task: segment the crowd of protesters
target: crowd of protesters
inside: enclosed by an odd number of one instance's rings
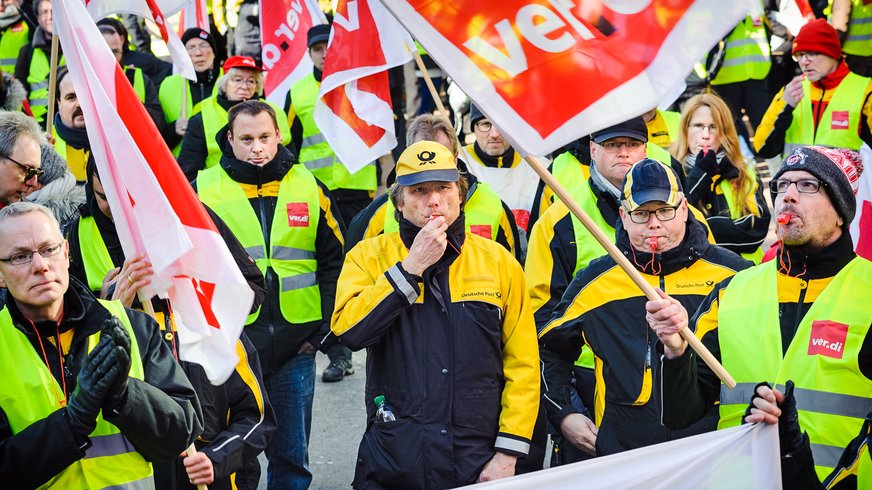
[[[255,297],[236,349],[239,359],[228,381],[215,387],[199,365],[180,361],[176,321],[168,300],[140,296],[155,274],[147,256],[124,254],[93,154],[86,120],[61,54],[55,87],[49,87],[52,12],[50,0],[0,2],[0,385],[0,477],[11,488],[236,488],[305,489],[313,483],[308,450],[313,413],[316,352],[330,356],[321,380],[335,383],[354,373],[351,352],[366,349],[366,390],[351,400],[367,423],[354,464],[353,488],[451,488],[599,457],[745,423],[779,423],[782,480],[787,488],[872,488],[872,460],[866,446],[872,434],[872,303],[872,263],[856,254],[849,228],[859,211],[856,195],[863,168],[859,150],[872,144],[872,7],[861,0],[811,2],[818,17],[793,36],[776,21],[777,4],[744,19],[696,66],[684,95],[668,109],[652,108],[541,157],[559,184],[660,299],[646,297],[571,208],[542,181],[493,122],[448,79],[435,77],[454,114],[434,113],[434,99],[409,67],[390,70],[399,144],[386,167],[375,160],[352,174],[345,168],[313,118],[330,37],[330,24],[312,27],[305,38],[314,68],[290,87],[283,107],[265,100],[256,1],[214,2],[211,32],[192,27],[180,37],[196,70],[196,81],[185,80],[151,52],[149,34],[135,17],[102,19],[97,26],[226,244]],[[678,332],[690,329],[739,384],[730,390]],[[50,92],[58,108],[46,133]],[[268,462],[264,476],[257,458],[263,452]],[[424,52],[430,70],[443,74]]]

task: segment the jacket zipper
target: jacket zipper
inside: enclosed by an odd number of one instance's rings
[[[270,237],[268,233],[266,209],[265,209],[263,196],[262,181],[259,175],[257,185],[258,205],[263,236],[264,238],[265,257],[271,257],[269,244],[270,242]],[[270,317],[268,322],[268,330],[271,339],[274,334],[274,328],[272,318],[272,311],[270,311]],[[268,287],[269,287],[272,271],[271,265],[267,266],[265,281]],[[270,301],[263,301],[267,304],[267,309],[271,310]],[[271,352],[270,359],[270,363],[272,362],[273,352]],[[265,313],[262,310],[261,314]],[[272,346],[270,350],[272,351]]]
[[[807,291],[808,283],[805,279],[800,279],[800,291],[795,314],[795,318],[792,327],[794,334],[797,330],[800,323],[803,317],[802,313],[802,307],[804,303],[804,299]]]

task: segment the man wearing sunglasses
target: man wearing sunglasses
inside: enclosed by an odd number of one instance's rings
[[[572,445],[590,454],[608,455],[715,429],[716,413],[713,402],[708,405],[710,416],[685,430],[671,431],[663,427],[659,387],[660,375],[656,336],[644,328],[646,296],[609,255],[594,260],[574,277],[550,319],[538,332],[544,391],[542,404],[546,406],[550,421]],[[691,213],[677,176],[672,169],[654,159],[643,159],[632,166],[621,185],[620,218],[615,229],[616,245],[649,283],[670,294],[687,309],[694,309],[719,281],[752,264],[727,250],[709,243],[705,226]],[[591,410],[593,420],[574,409],[570,398],[572,366],[584,343],[593,352],[596,377],[596,396]]]
[[[760,157],[769,158],[782,154],[788,155],[800,145],[820,145],[858,150],[864,141],[872,147],[872,79],[851,72],[842,57],[842,49],[837,32],[825,19],[818,19],[803,26],[794,40],[792,50],[794,59],[798,62],[802,74],[792,79],[773,99],[754,135],[754,147]]]
[[[678,429],[698,419],[714,401],[719,400],[720,420],[719,429],[739,425],[751,397],[758,416],[752,421],[764,421],[763,412],[778,417],[787,381],[793,381],[800,426],[810,441],[818,478],[823,479],[837,465],[842,449],[860,429],[872,403],[872,339],[868,336],[872,315],[869,293],[872,288],[872,262],[855,255],[848,229],[856,210],[855,194],[862,168],[859,156],[850,150],[805,146],[794,151],[775,174],[771,186],[777,219],[777,233],[780,244],[776,259],[741,272],[715,286],[691,319],[672,298],[648,303],[648,322],[664,345],[663,378],[664,425]],[[688,324],[737,381],[735,389],[726,389],[676,332]],[[757,385],[763,381],[771,383],[777,392]]]
[[[39,144],[46,141],[34,119],[19,112],[5,112],[0,112],[0,208],[14,202],[20,201],[37,186],[37,178],[42,173],[41,166],[41,153]]]

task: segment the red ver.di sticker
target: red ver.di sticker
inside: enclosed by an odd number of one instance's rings
[[[849,111],[833,111],[831,121],[831,129],[836,130],[849,128]]]
[[[287,205],[288,227],[309,227],[309,219],[308,202],[301,202],[299,203],[288,203]]]
[[[846,324],[825,320],[813,322],[811,334],[808,349],[808,355],[820,355],[838,359],[842,359],[849,326]]]

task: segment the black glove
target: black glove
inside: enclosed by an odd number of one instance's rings
[[[803,438],[802,431],[799,425],[794,392],[794,382],[788,379],[784,393],[784,401],[778,405],[782,412],[778,420],[779,440],[782,454],[790,454],[800,449],[803,444]],[[745,418],[750,415],[751,408],[754,407],[754,399],[761,398],[757,392],[757,388],[764,385],[770,387],[772,386],[765,382],[760,382],[754,388],[754,394],[751,399],[748,407],[743,418],[743,424]]]
[[[115,383],[119,371],[118,362],[118,350],[111,336],[103,335],[97,345],[88,356],[77,378],[77,385],[68,402],[66,409],[66,415],[73,430],[78,436],[85,438],[93,431],[96,425],[96,421],[110,387]]]
[[[708,151],[700,150],[695,161],[695,166],[699,168],[707,174],[711,176],[717,175],[719,171],[719,167],[715,151],[708,149]]]
[[[104,405],[105,411],[117,413],[126,401],[129,375],[131,364],[131,343],[130,338],[125,328],[117,318],[113,317],[104,327],[102,335],[111,337],[116,347],[117,354],[118,374],[116,382],[109,389]]]

